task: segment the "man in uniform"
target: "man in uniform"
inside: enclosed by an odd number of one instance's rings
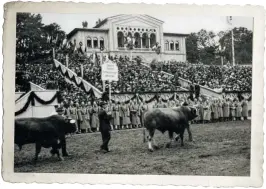
[[[101,131],[102,138],[103,144],[102,142],[101,148],[105,153],[109,152],[108,144],[111,138],[110,132],[111,128],[110,120],[112,119],[112,113],[107,111],[107,107],[108,103],[103,101],[103,102],[100,103],[101,109],[98,114],[99,118],[100,125],[99,128],[100,133]]]

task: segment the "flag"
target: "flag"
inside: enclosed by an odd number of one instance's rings
[[[233,25],[233,17],[231,16],[227,16],[227,22],[229,25]]]

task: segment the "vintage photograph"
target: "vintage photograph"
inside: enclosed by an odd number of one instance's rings
[[[253,18],[243,17],[175,17],[125,14],[107,15],[101,14],[87,15],[31,13],[17,13],[16,36],[16,108],[14,124],[15,128],[14,171],[19,172],[130,174],[202,175],[225,176],[250,176],[251,111]]]
[[[241,14],[193,15],[176,15],[163,12],[155,14],[119,11],[112,12],[104,11],[85,13],[81,11],[76,13],[43,11],[39,8],[33,11],[16,11],[9,18],[14,20],[13,31],[15,35],[13,39],[15,56],[12,74],[13,81],[10,94],[14,95],[14,108],[9,126],[13,142],[9,149],[13,174],[22,175],[32,173],[38,175],[44,173],[52,179],[53,174],[94,175],[171,176],[213,176],[237,179],[252,178],[252,182],[244,179],[242,184],[260,183],[258,165],[254,166],[251,162],[263,163],[259,156],[263,150],[259,145],[263,135],[258,133],[262,127],[258,112],[259,107],[262,103],[258,93],[264,87],[257,84],[262,71],[259,59],[254,63],[254,53],[258,53],[257,58],[261,57],[259,53],[263,46],[258,46],[257,25],[255,20],[259,17]],[[121,183],[114,176],[112,182]]]

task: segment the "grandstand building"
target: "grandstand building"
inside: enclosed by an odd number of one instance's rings
[[[83,50],[90,54],[94,52],[100,52],[100,47],[104,47],[103,53],[108,54],[112,56],[117,55],[128,56],[130,52],[126,47],[126,42],[128,39],[132,39],[134,47],[131,53],[133,57],[140,56],[145,61],[149,62],[155,59],[162,60],[166,60],[186,61],[186,49],[185,42],[187,34],[173,33],[165,33],[163,30],[163,21],[147,15],[128,15],[122,14],[106,18],[98,23],[94,28],[74,28],[68,35],[68,41],[70,41],[78,47],[81,45]],[[161,53],[158,55],[151,49],[156,45],[157,41],[161,47]]]

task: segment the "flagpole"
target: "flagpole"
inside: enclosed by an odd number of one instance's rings
[[[111,81],[109,79],[109,100],[111,103]]]
[[[234,45],[234,40],[233,27],[231,31],[232,39],[232,63],[234,67],[235,65],[235,58]]]
[[[103,64],[103,52],[101,50],[101,67]],[[105,92],[105,81],[103,79],[102,84],[103,88],[103,92]]]

